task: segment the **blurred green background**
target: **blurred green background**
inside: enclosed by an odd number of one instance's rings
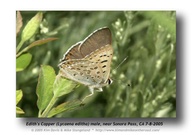
[[[112,45],[114,49],[114,54],[111,66],[111,73],[110,77],[113,79],[113,83],[109,86],[103,88],[104,92],[97,92],[91,97],[86,100],[85,105],[76,109],[58,115],[55,117],[107,117],[111,118],[128,117],[140,118],[141,117],[176,117],[176,11],[148,11],[66,11],[43,11],[43,20],[39,30],[35,36],[25,43],[27,45],[36,40],[51,37],[56,37],[59,39],[45,45],[32,48],[30,52],[33,56],[31,64],[24,71],[16,73],[16,89],[23,89],[23,97],[18,106],[22,108],[26,113],[18,117],[37,117],[38,114],[36,88],[37,84],[40,65],[44,64],[52,66],[55,70],[57,75],[59,70],[58,65],[59,61],[70,46],[82,40],[95,30],[102,27],[109,27],[112,32],[113,40]],[[75,99],[81,99],[90,93],[88,87],[81,85],[79,87],[75,88],[73,92],[59,99],[58,104]],[[21,11],[24,25],[38,12],[25,11]],[[116,68],[126,56],[128,58],[117,70]],[[17,38],[17,45],[20,39],[20,35]]]

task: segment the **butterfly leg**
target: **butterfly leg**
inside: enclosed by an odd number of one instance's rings
[[[88,95],[84,97],[86,98],[83,98],[82,102],[88,97],[92,96],[94,93],[94,88],[89,87],[89,89],[91,93]]]
[[[100,88],[96,91],[101,92],[103,92],[103,90],[104,89]]]

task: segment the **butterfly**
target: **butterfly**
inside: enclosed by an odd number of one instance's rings
[[[95,31],[82,41],[77,43],[69,48],[67,52],[64,54],[63,59],[61,59],[59,64],[60,72],[61,76],[79,83],[88,86],[91,93],[90,95],[86,96],[87,97],[88,97],[94,94],[94,89],[98,89],[99,91],[103,91],[102,87],[106,86],[112,83],[112,79],[109,78],[110,72],[110,66],[112,59],[113,54],[112,41],[112,35],[110,29],[105,27],[106,28],[101,28]]]

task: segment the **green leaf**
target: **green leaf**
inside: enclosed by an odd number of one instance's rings
[[[42,12],[38,12],[27,24],[23,30],[22,32],[21,39],[21,40],[26,41],[30,39],[35,33],[39,27],[42,20],[43,15]]]
[[[56,76],[55,73],[54,69],[51,66],[43,65],[42,64],[41,69],[39,75],[39,76],[36,92],[38,97],[37,104],[38,107],[41,113],[46,107],[47,107],[49,103],[53,96],[53,86],[55,79]]]
[[[42,45],[51,41],[57,40],[59,38],[48,38],[44,39],[38,40],[32,43],[28,46],[29,48],[29,49],[35,46],[37,46]]]
[[[17,107],[16,108],[16,114],[24,114],[24,112],[21,108]]]
[[[26,52],[33,47],[42,45],[55,40],[59,38],[45,38],[47,39],[43,39],[35,41],[21,51],[17,53],[16,57],[20,56],[22,53]]]
[[[42,20],[43,16],[42,12],[38,12],[27,24],[23,30],[21,36],[21,40],[19,44],[16,49],[16,52],[18,52],[23,45],[25,41],[29,40],[35,33],[39,27]]]
[[[55,115],[63,112],[69,110],[77,109],[81,106],[82,102],[79,100],[73,100],[75,101],[71,101],[63,103],[52,109],[49,113],[48,117],[51,117]]]
[[[17,105],[22,98],[23,96],[22,90],[17,90],[16,93],[16,105]],[[16,106],[16,110],[16,114],[24,114],[24,111],[20,108]]]
[[[72,92],[72,91],[76,86],[77,85],[74,81],[68,80],[64,78],[61,77],[60,74],[59,74],[56,79],[56,84],[55,82],[53,92],[55,97],[59,97],[69,93]]]
[[[76,85],[76,83],[72,81],[67,80],[61,77],[60,74],[55,77],[56,76],[54,73],[54,77],[55,81],[54,80],[51,86],[52,89],[48,91],[54,92],[50,94],[54,94],[49,98],[50,99],[46,101],[48,101],[42,108],[38,107],[41,109],[39,112],[39,115],[37,116],[42,117],[47,117],[50,111],[55,104],[58,98],[59,97],[64,95],[72,91],[73,89]],[[46,110],[43,111],[43,109],[44,109]],[[44,101],[45,103],[44,99],[42,102]],[[54,91],[51,91],[52,90]]]
[[[19,11],[17,11],[16,25],[16,35],[19,33],[21,28],[23,24],[22,19],[22,17]]]
[[[138,91],[137,96],[138,97],[137,104],[138,108],[137,109],[137,113],[139,117],[141,117],[143,110],[143,93],[140,91]]]
[[[24,70],[30,63],[32,58],[32,55],[30,53],[26,53],[24,54],[23,54],[16,58],[16,70],[17,72],[20,71]]]
[[[21,99],[23,95],[22,90],[17,90],[16,93],[16,106]]]

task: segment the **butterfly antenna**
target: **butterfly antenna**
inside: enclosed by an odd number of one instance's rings
[[[120,66],[121,65],[127,60],[128,56],[124,58],[121,62],[114,70],[117,70]]]

